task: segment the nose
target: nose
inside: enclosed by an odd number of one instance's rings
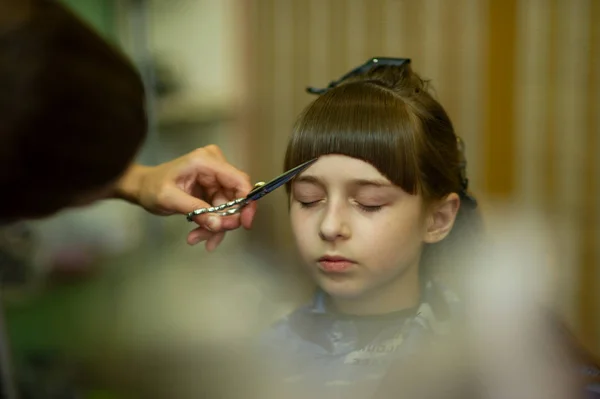
[[[343,211],[342,207],[336,205],[332,203],[330,203],[323,215],[319,228],[319,234],[322,240],[329,241],[344,240],[351,237],[351,229],[347,219]]]

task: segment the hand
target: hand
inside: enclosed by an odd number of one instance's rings
[[[134,165],[129,169],[117,184],[115,196],[139,205],[156,215],[187,214],[195,209],[219,205],[237,198],[244,197],[251,191],[252,187],[248,176],[228,163],[218,146],[211,145],[196,150],[179,158],[154,167]],[[236,229],[242,226],[246,229],[250,228],[256,209],[256,203],[251,203],[242,210],[241,214],[223,217],[205,214],[193,218],[199,227],[189,233],[187,241],[191,246],[206,240],[206,249],[212,251],[223,241],[226,231]]]

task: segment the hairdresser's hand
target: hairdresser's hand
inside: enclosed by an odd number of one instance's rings
[[[117,184],[115,196],[139,205],[156,215],[187,214],[195,209],[218,205],[246,195],[251,191],[252,187],[248,176],[229,164],[218,147],[213,145],[196,150],[172,161],[153,167],[133,165]],[[226,231],[243,227],[249,230],[256,210],[256,204],[252,203],[244,208],[240,214],[224,217],[213,215],[201,215],[194,218],[199,227],[189,233],[187,241],[191,246],[206,240],[206,250],[213,251],[223,239]]]

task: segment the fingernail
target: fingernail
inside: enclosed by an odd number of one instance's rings
[[[197,237],[193,239],[189,242],[190,243],[188,244],[192,246],[197,244],[201,241],[201,237]]]
[[[206,226],[206,228],[210,231],[215,232],[219,227],[219,220],[217,216],[210,216],[207,221]]]

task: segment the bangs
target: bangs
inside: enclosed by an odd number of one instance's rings
[[[420,190],[417,141],[418,119],[410,112],[406,103],[391,91],[373,82],[368,81],[348,83],[337,87],[323,94],[307,107],[297,120],[285,156],[285,171],[311,159],[330,154],[344,155],[364,161],[372,165],[384,176],[410,194],[417,194]]]

